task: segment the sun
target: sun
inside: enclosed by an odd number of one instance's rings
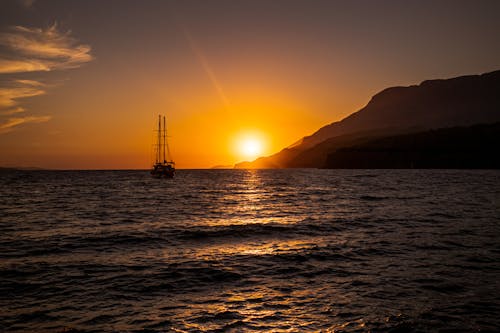
[[[248,132],[246,133],[242,133],[235,138],[234,143],[234,151],[236,155],[243,159],[251,160],[263,155],[265,149],[264,144],[264,137],[260,133]]]
[[[244,156],[248,158],[252,158],[256,157],[260,155],[262,151],[262,145],[261,141],[255,138],[248,138],[243,140],[242,140],[240,144],[240,153]]]

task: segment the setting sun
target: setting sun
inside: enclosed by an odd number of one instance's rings
[[[261,142],[257,139],[253,138],[249,138],[244,141],[241,142],[240,151],[241,149],[241,154],[247,157],[253,158],[258,156],[261,152],[262,150],[262,146]]]
[[[238,159],[253,160],[260,156],[267,154],[267,141],[265,136],[259,131],[252,130],[248,131],[242,132],[233,139],[233,150]]]

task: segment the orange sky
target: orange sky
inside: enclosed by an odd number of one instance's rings
[[[27,3],[3,2],[0,18],[0,166],[32,166],[60,169],[105,169],[150,168],[157,114],[165,114],[167,118],[171,149],[178,168],[206,168],[218,165],[231,165],[246,159],[236,144],[245,136],[261,138],[263,155],[272,154],[329,123],[340,119],[364,106],[373,94],[387,86],[415,84],[425,79],[479,73],[497,69],[500,52],[496,15],[498,3],[485,1],[480,8],[470,2],[434,3],[410,2],[404,6],[390,0],[378,7],[362,1],[363,6],[333,1],[278,1],[271,3],[263,1],[233,2],[222,1],[144,2],[60,1]]]

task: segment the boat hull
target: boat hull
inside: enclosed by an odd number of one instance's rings
[[[163,165],[159,164],[154,166],[153,170],[150,171],[151,175],[155,178],[174,178],[175,172],[175,168],[169,165]]]

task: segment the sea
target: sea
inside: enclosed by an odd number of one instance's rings
[[[175,179],[152,179],[148,171],[1,171],[0,176],[0,332],[390,332],[500,332],[500,170],[346,170],[288,169],[284,170],[178,170]]]

